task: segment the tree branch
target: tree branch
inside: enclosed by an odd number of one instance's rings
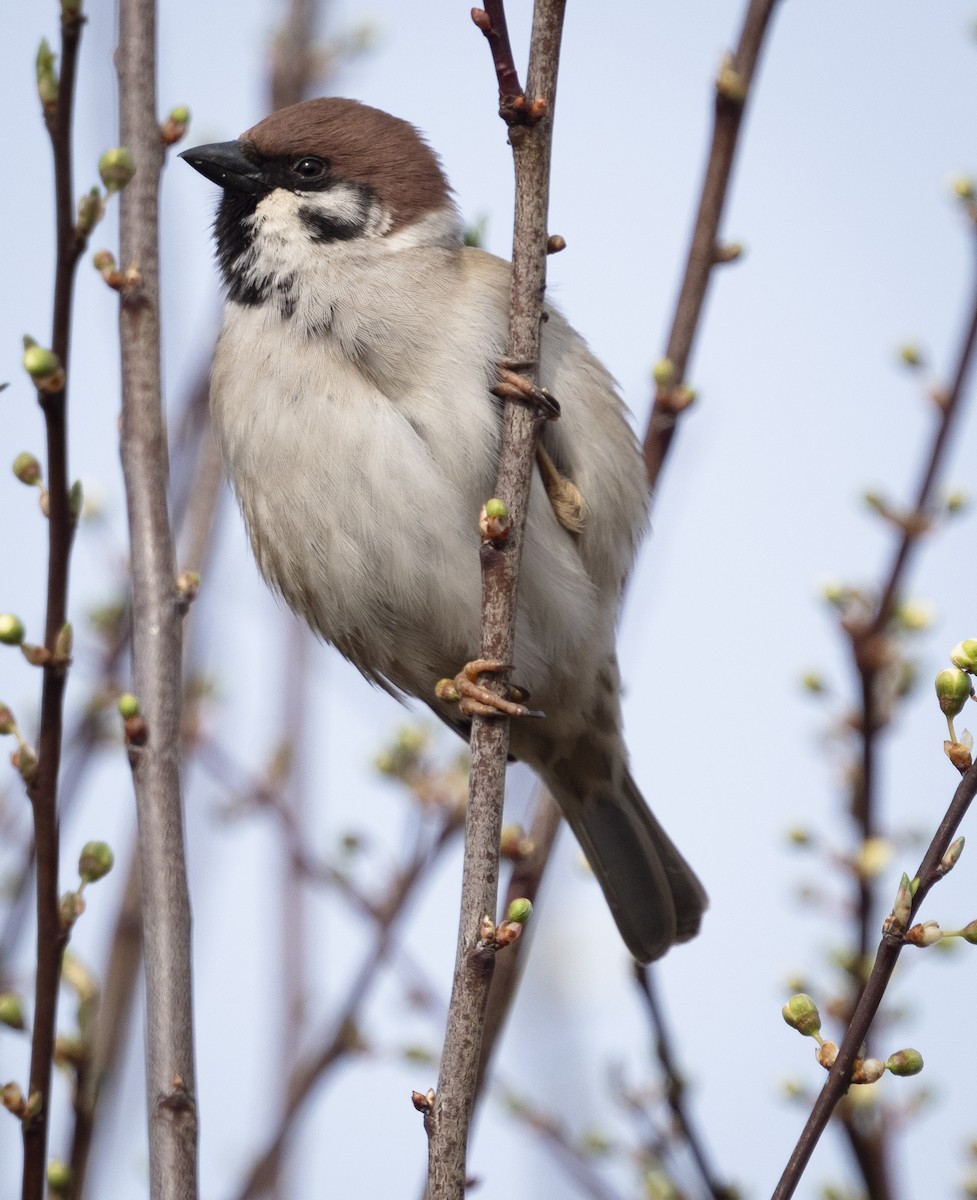
[[[63,738],[63,703],[69,663],[62,660],[44,665],[37,767],[27,787],[33,817],[35,846],[37,939],[34,1022],[32,1031],[29,1094],[32,1112],[22,1120],[23,1152],[22,1200],[40,1200],[45,1195],[47,1142],[50,1117],[50,1089],[61,962],[67,939],[59,914],[59,838],[58,789]],[[71,140],[78,50],[84,18],[78,13],[61,13],[61,71],[56,103],[44,110],[53,153],[56,215],[56,259],[51,348],[67,374],[70,364],[70,333],[77,262],[86,243],[75,231]],[[67,431],[67,382],[57,391],[37,390],[45,421],[47,456],[48,525],[48,572],[44,645],[53,656],[58,638],[66,623],[70,555],[75,525],[69,499]]]
[[[736,52],[723,63],[716,85],[714,128],[699,205],[691,239],[687,263],[664,356],[671,364],[671,378],[658,386],[643,446],[649,489],[655,490],[679,420],[689,401],[683,384],[713,270],[717,263],[718,234],[729,186],[743,117],[764,40],[776,0],[750,0]]]
[[[471,766],[457,956],[437,1093],[425,1123],[429,1138],[428,1200],[460,1200],[465,1189],[467,1142],[477,1084],[481,1041],[495,952],[480,945],[479,927],[484,917],[494,918],[497,901],[499,847],[509,727],[508,720],[474,717],[471,738]],[[509,127],[515,167],[516,191],[508,356],[535,380],[545,279],[550,156],[560,42],[566,0],[536,0],[527,81],[528,110],[538,119]],[[508,402],[505,407],[502,448],[496,494],[508,507],[512,529],[505,544],[482,543],[483,610],[481,656],[507,663],[512,661],[518,570],[533,462],[537,415],[527,404]]]
[[[152,0],[121,0],[118,51],[121,143],[131,151],[138,170],[121,197],[121,263],[136,265],[140,279],[122,293],[120,312],[122,363],[122,453],[131,540],[133,603],[133,676],[149,735],[144,745],[130,746],[138,816],[147,1007],[147,1090],[149,1111],[150,1187],[153,1200],[192,1200],[197,1194],[197,1127],[194,1070],[191,980],[191,921],[186,876],[179,770],[183,604],[177,589],[175,558],[167,504],[168,451],[161,404],[158,277],[158,192],[162,153],[155,94],[155,6]]]
[[[848,1089],[854,1064],[883,998],[903,945],[901,932],[888,931],[883,934],[871,972],[839,1049],[837,1057],[773,1195],[771,1200],[790,1200],[812,1154],[837,1105]],[[945,815],[925,854],[916,874],[919,882],[906,923],[907,929],[932,886],[942,878],[940,863],[977,792],[977,764],[969,769],[956,790]]]

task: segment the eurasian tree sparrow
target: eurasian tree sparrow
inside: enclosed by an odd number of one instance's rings
[[[288,604],[378,686],[422,699],[448,724],[467,732],[458,708],[434,698],[435,683],[476,655],[480,634],[479,510],[496,484],[501,409],[491,394],[506,341],[510,264],[463,244],[459,217],[437,157],[410,124],[349,99],[316,99],[277,111],[235,141],[187,149],[181,157],[224,190],[214,230],[227,299],[210,392],[214,426],[262,573]],[[559,519],[539,477],[532,486],[519,587],[514,678],[526,684],[546,718],[514,720],[510,752],[530,765],[555,796],[596,874],[626,945],[644,963],[697,932],[706,900],[701,884],[646,806],[630,776],[622,734],[614,630],[622,589],[647,520],[643,464],[612,379],[558,311],[546,306],[539,380],[558,400],[563,414],[542,431],[542,446],[558,473],[575,484],[586,506],[582,529],[572,533]]]

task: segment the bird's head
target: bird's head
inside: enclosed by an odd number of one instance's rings
[[[185,151],[179,156],[223,190],[215,226],[219,262],[233,299],[254,304],[264,300],[273,275],[287,273],[290,257],[341,242],[400,236],[415,244],[456,244],[459,237],[457,215],[437,156],[410,123],[348,98],[321,98],[280,109],[244,133],[238,140],[199,146]],[[280,270],[258,265],[276,246],[281,250]]]

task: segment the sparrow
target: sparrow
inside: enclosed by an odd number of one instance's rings
[[[493,395],[506,346],[511,267],[506,261],[465,244],[458,211],[438,158],[412,124],[354,100],[323,97],[280,109],[235,140],[188,149],[180,156],[222,190],[213,233],[227,301],[212,370],[211,413],[223,460],[241,506],[260,572],[286,603],[376,685],[426,702],[447,724],[467,733],[460,707],[435,695],[435,684],[473,658],[479,645],[481,595],[478,522],[481,506],[493,494],[500,450],[501,406]],[[622,591],[648,517],[642,459],[613,380],[556,308],[545,305],[539,383],[559,401],[560,419],[545,422],[529,500],[517,608],[513,678],[526,684],[543,716],[512,721],[510,753],[531,767],[553,794],[593,869],[629,952],[644,964],[697,933],[707,898],[698,879],[644,802],[629,772],[622,727],[615,627]]]

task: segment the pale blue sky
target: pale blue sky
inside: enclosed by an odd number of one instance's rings
[[[930,416],[916,381],[897,368],[895,346],[918,339],[942,373],[958,343],[973,262],[971,239],[947,194],[952,175],[976,171],[977,51],[972,3],[788,1],[779,10],[761,69],[723,233],[748,245],[745,261],[718,274],[690,374],[702,397],[680,430],[621,628],[627,723],[636,779],[704,878],[713,900],[702,937],[668,957],[660,973],[698,1111],[723,1174],[757,1197],[771,1190],[803,1119],[777,1091],[786,1076],[821,1084],[811,1051],[779,1018],[789,972],[829,979],[824,956],[840,939],[830,914],[802,911],[794,892],[816,869],[784,849],[784,829],[803,819],[842,849],[848,844],[836,771],[821,741],[830,716],[799,696],[798,675],[819,666],[850,696],[845,656],[816,595],[823,580],[872,581],[890,552],[886,530],[857,503],[861,490],[877,486],[900,501],[914,484]],[[551,261],[550,292],[617,377],[641,427],[681,268],[711,120],[710,80],[741,19],[742,0],[670,5],[612,0],[569,6],[558,105],[551,226],[570,246]],[[271,844],[262,825],[215,825],[216,788],[208,780],[188,791],[196,927],[203,1195],[218,1200],[232,1192],[235,1168],[263,1143],[262,1093],[278,1064],[259,1057],[264,1022],[274,1020],[275,965],[259,947],[275,903],[254,881]],[[614,1120],[586,1094],[603,1092],[609,1060],[639,1073],[648,1038],[611,922],[566,839],[540,917],[533,959],[503,1070],[538,1102],[576,1125]],[[462,4],[336,3],[330,29],[371,21],[376,49],[341,75],[337,90],[411,119],[440,152],[466,218],[486,217],[489,249],[509,253],[511,170],[488,53]],[[55,31],[54,6],[18,6],[0,17],[0,71],[7,82],[7,185],[1,245],[8,283],[0,298],[2,463],[39,444],[40,423],[19,364],[21,333],[47,338],[50,266],[49,162],[31,79],[36,40]],[[911,1015],[891,1036],[922,1051],[935,1101],[909,1129],[900,1167],[920,1194],[948,1195],[962,1173],[974,1106],[972,1039],[961,1034],[977,966],[964,952],[946,962],[916,957],[896,990]],[[347,1072],[320,1095],[299,1138],[306,1161],[331,1189],[372,1197],[413,1194],[426,1149],[405,1089],[433,1085],[433,1072],[388,1059]],[[161,18],[160,111],[185,102],[194,113],[190,144],[234,136],[265,114],[265,41],[277,13],[260,2],[194,4],[171,0]],[[258,768],[278,735],[260,722],[278,687],[281,622],[253,567],[236,513],[225,507],[223,547],[199,603],[210,628],[208,667],[221,686],[218,735]],[[72,612],[105,598],[124,547],[116,446],[115,298],[84,263],[79,287],[72,420],[72,470],[107,499],[108,531],[80,536]],[[316,650],[316,717],[322,730],[313,770],[323,844],[353,823],[396,848],[400,803],[363,771],[402,712],[324,649]],[[199,177],[174,160],[163,183],[166,388],[174,404],[204,356],[217,304],[208,228],[215,197]],[[932,829],[956,782],[941,752],[942,722],[926,681],[884,748],[884,807],[897,823]],[[917,645],[925,682],[975,626],[974,516],[953,522],[922,554],[911,592],[934,600],[938,623]],[[94,10],[81,61],[77,190],[94,183],[97,154],[116,140],[113,12]],[[574,1195],[496,1108],[483,1119],[471,1159],[485,1198]],[[0,470],[4,571],[0,604],[39,626],[38,522],[21,486]],[[131,804],[121,751],[64,833],[69,852],[103,832],[124,844]],[[144,1195],[139,1081],[130,1079],[110,1167],[99,1175],[103,1194],[124,1200]],[[448,985],[458,864],[450,864],[421,904],[428,938],[410,942],[431,977]],[[314,905],[322,965],[314,1003],[336,999],[356,958],[334,907]],[[953,927],[977,916],[968,856],[923,913]],[[388,1048],[433,1034],[414,1016],[402,1034],[389,1024],[398,993],[388,985],[370,1011],[370,1031]],[[0,696],[28,712],[37,677],[11,653],[0,656]],[[970,412],[958,432],[948,482],[973,490],[976,419]],[[94,948],[113,899],[110,882],[94,893],[77,945]],[[843,1162],[829,1136],[802,1190],[810,1196]],[[0,1034],[0,1077],[23,1073],[18,1042]],[[12,1122],[0,1123],[0,1162],[18,1154]],[[914,849],[892,860],[891,884],[918,860]],[[512,2],[513,37],[520,39],[528,4]],[[913,1095],[918,1082],[888,1081],[888,1094]],[[111,219],[92,246],[114,245]]]

